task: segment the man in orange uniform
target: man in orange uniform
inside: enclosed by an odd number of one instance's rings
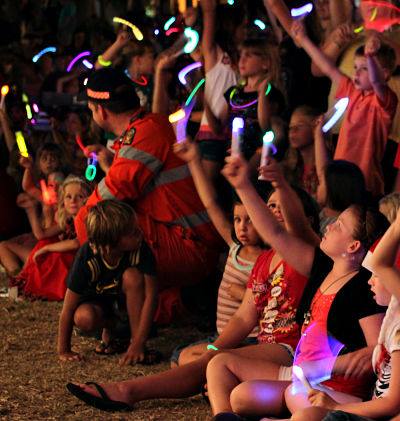
[[[103,199],[118,199],[130,203],[135,209],[145,240],[154,253],[157,263],[157,277],[162,289],[167,287],[193,284],[205,278],[216,260],[219,239],[198,196],[188,168],[172,151],[172,146],[175,140],[173,129],[165,116],[144,112],[140,107],[133,82],[123,73],[111,68],[105,68],[93,73],[86,84],[88,105],[92,113],[94,121],[102,128],[120,137],[114,142],[115,156],[100,144],[87,149],[96,152],[99,163],[106,174],[77,216],[75,222],[78,238],[81,244],[86,240],[85,219],[89,208]]]

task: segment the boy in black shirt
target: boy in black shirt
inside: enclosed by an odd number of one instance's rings
[[[103,328],[102,341],[106,353],[110,353],[112,344],[111,329],[115,321],[115,309],[120,301],[125,301],[131,332],[130,345],[121,360],[122,364],[142,362],[146,359],[145,343],[149,333],[155,309],[157,292],[155,279],[156,265],[152,252],[144,241],[133,209],[125,203],[112,200],[103,200],[90,209],[86,222],[86,227],[89,241],[80,248],[67,278],[67,291],[59,322],[58,351],[60,361],[80,360],[81,356],[71,350],[71,336],[74,323],[82,331],[92,331],[99,328]]]

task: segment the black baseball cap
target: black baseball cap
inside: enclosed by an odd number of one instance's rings
[[[107,107],[112,105],[121,106],[127,110],[137,108],[141,105],[135,89],[135,85],[129,77],[121,70],[112,68],[102,68],[92,73],[89,77],[86,86],[86,94],[85,96],[88,101],[99,103]]]

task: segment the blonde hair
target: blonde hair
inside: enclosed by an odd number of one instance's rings
[[[393,192],[383,197],[379,202],[379,209],[381,213],[383,213],[390,223],[393,223],[396,218],[397,213],[400,207],[400,193],[396,192]],[[382,209],[382,205],[386,207],[386,209]]]
[[[132,207],[123,202],[115,200],[103,200],[90,209],[86,219],[86,229],[89,243],[94,253],[100,252],[107,253],[110,248],[117,246],[121,237],[131,231],[133,226],[137,224],[136,214]]]
[[[64,205],[65,191],[66,187],[71,184],[79,184],[81,188],[82,192],[87,198],[91,192],[91,188],[87,182],[83,178],[73,175],[69,175],[64,181],[59,188],[58,193],[58,200],[57,217],[59,226],[64,230],[66,227],[67,220],[71,216],[66,213]]]

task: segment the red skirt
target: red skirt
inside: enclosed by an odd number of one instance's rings
[[[25,265],[21,272],[16,276],[15,280],[22,294],[31,298],[45,299],[53,301],[59,301],[63,300],[66,292],[66,278],[69,270],[72,265],[76,251],[62,252],[50,252],[39,256],[35,262],[33,258],[36,251],[48,244],[54,243],[59,241],[57,237],[41,240],[38,242],[31,252]]]

